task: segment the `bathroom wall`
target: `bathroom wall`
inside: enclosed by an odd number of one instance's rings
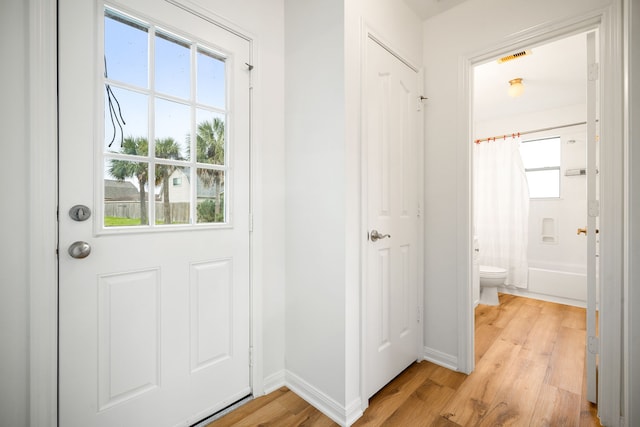
[[[576,234],[577,228],[586,226],[586,176],[564,176],[567,169],[586,168],[586,125],[577,126],[525,135],[521,139],[526,140],[558,136],[561,138],[561,164],[560,199],[531,199],[530,204],[528,253],[529,267],[529,285],[527,291],[517,290],[518,294],[527,294],[534,297],[583,306],[586,302],[586,236]],[[563,108],[475,123],[474,139],[490,136],[557,126],[585,121],[586,105],[574,105]],[[543,239],[542,226],[543,220],[549,221],[554,232]]]

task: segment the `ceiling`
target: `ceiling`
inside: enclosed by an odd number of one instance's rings
[[[496,60],[474,67],[474,118],[475,122],[547,110],[580,104],[586,104],[586,85],[587,81],[586,62],[586,34],[582,33],[539,46],[530,47],[533,54],[500,64]],[[509,79],[523,78],[524,92],[521,96],[514,98],[508,96]]]
[[[548,110],[574,105],[586,103],[586,34],[579,34],[539,46],[523,47],[532,50],[532,55],[500,64],[494,60],[475,67],[474,94],[474,121],[484,121],[516,115]],[[467,0],[403,0],[423,21],[444,12],[465,2]],[[519,98],[512,98],[507,95],[510,80],[518,77],[523,79],[525,91]],[[503,52],[507,55],[515,52]]]
[[[404,0],[408,7],[414,11],[417,15],[423,19],[427,19],[433,16],[443,12],[465,1],[466,0]]]

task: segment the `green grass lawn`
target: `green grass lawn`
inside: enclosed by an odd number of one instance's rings
[[[132,218],[110,217],[105,217],[105,227],[124,226],[132,226],[141,225],[140,218]],[[174,224],[188,224],[188,222],[174,222]],[[164,221],[156,221],[156,224],[164,224]]]
[[[131,218],[111,217],[105,217],[105,227],[120,226],[131,226],[140,225],[140,218]]]

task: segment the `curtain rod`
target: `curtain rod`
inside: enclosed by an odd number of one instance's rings
[[[532,130],[527,131],[523,132],[514,133],[510,135],[502,135],[474,140],[474,143],[478,144],[482,142],[489,141],[494,141],[497,139],[506,139],[508,136],[513,138],[518,137],[524,135],[546,131],[559,129],[581,125],[587,124],[586,120],[584,122],[579,122],[563,125]]]

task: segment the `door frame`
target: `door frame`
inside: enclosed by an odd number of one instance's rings
[[[361,119],[360,150],[360,227],[360,356],[360,393],[361,408],[363,412],[368,406],[369,400],[367,396],[366,380],[367,318],[367,256],[370,246],[368,239],[363,238],[368,234],[368,204],[367,193],[368,185],[367,172],[368,160],[365,107],[367,96],[366,73],[368,69],[368,60],[367,49],[369,40],[376,43],[414,71],[418,80],[418,91],[422,93],[424,84],[423,67],[417,66],[391,44],[367,23],[362,23],[362,30],[360,52],[361,63],[360,72],[360,103]],[[417,268],[418,266],[417,279],[418,306],[420,317],[418,328],[418,337],[416,341],[416,353],[417,359],[424,359],[424,315],[424,239],[418,238]],[[418,211],[420,215],[418,222],[418,236],[424,236],[424,219],[422,213],[424,209],[424,114],[420,114],[418,118],[417,138],[418,142],[417,151],[418,159],[417,172]]]
[[[28,242],[29,270],[28,275],[29,299],[29,425],[55,427],[58,423],[58,262],[57,258],[58,232],[57,214],[58,194],[58,179],[57,34],[57,0],[28,0],[29,69],[28,118],[30,124],[38,124],[29,128],[28,142],[29,152],[29,230]],[[262,159],[254,137],[257,75],[251,76],[250,103],[250,213],[254,226],[249,232],[250,246],[249,254],[250,272],[250,383],[253,395],[264,394],[262,351],[262,234],[259,227],[262,210],[259,181]],[[183,8],[249,41],[253,66],[256,59],[255,38],[250,32],[186,0],[166,0],[170,3]]]
[[[469,374],[474,368],[474,304],[472,292],[472,250],[473,244],[472,217],[472,158],[471,145],[473,124],[472,120],[473,66],[479,63],[527,45],[548,42],[573,34],[599,28],[600,100],[601,140],[608,142],[600,148],[600,171],[601,197],[600,228],[609,231],[600,237],[600,278],[607,283],[607,292],[600,291],[600,348],[599,353],[598,414],[604,425],[618,425],[621,405],[621,380],[622,342],[620,334],[622,305],[623,275],[623,250],[624,232],[622,219],[624,212],[624,176],[617,171],[623,170],[622,74],[621,11],[616,2],[609,7],[593,11],[569,20],[548,22],[534,28],[515,34],[506,40],[480,52],[476,52],[461,58],[459,65],[458,109],[461,113],[459,129],[457,135],[459,141],[457,169],[461,178],[458,182],[458,216],[457,257],[466,268],[459,269],[457,280],[459,337],[458,370]]]

